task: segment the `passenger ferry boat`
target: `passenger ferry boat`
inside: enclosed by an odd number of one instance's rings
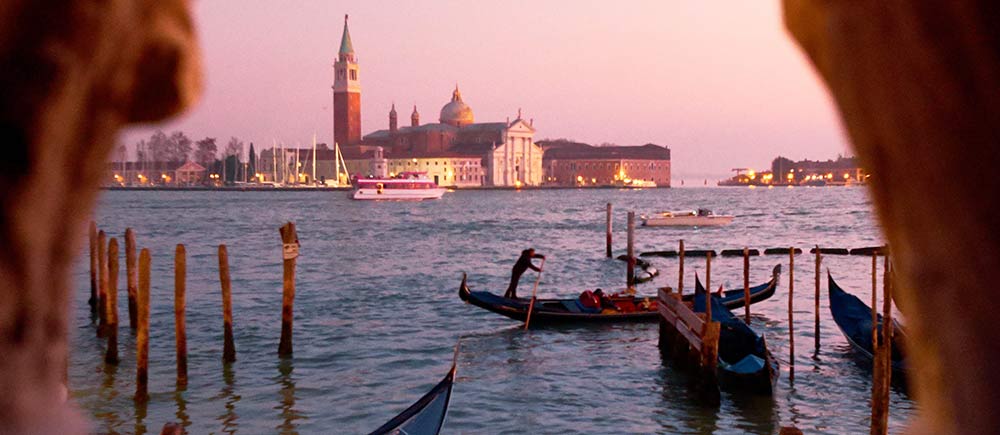
[[[447,190],[440,187],[427,177],[426,172],[404,172],[392,177],[368,178],[359,178],[355,180],[355,189],[352,194],[352,198],[356,200],[411,200],[440,199]]]

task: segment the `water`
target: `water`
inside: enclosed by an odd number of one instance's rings
[[[95,431],[114,433],[157,433],[165,421],[183,422],[189,433],[367,433],[416,400],[446,374],[457,338],[463,336],[458,375],[444,433],[776,433],[780,426],[795,425],[809,433],[865,434],[870,416],[870,375],[855,362],[830,316],[823,281],[821,351],[813,355],[814,258],[806,253],[795,258],[795,381],[789,382],[787,302],[788,256],[764,256],[751,259],[751,283],[765,282],[774,264],[783,263],[782,283],[775,297],[753,306],[755,326],[764,326],[770,348],[781,361],[781,375],[773,398],[724,393],[718,407],[699,402],[688,388],[690,376],[660,361],[656,324],[541,328],[524,333],[518,323],[459,301],[457,290],[462,272],[468,272],[471,287],[502,292],[519,251],[529,246],[548,256],[538,293],[543,296],[574,296],[584,289],[620,287],[624,280],[624,263],[604,258],[605,202],[615,204],[615,255],[625,249],[625,212],[705,207],[738,215],[732,226],[708,229],[637,228],[637,251],[675,249],[681,237],[688,249],[799,246],[857,247],[882,244],[865,191],[860,188],[711,189],[500,191],[454,191],[438,201],[417,203],[368,203],[348,200],[343,192],[105,192],[97,209],[98,225],[118,238],[129,225],[137,231],[137,244],[152,252],[149,404],[134,406],[135,338],[128,332],[123,263],[118,303],[123,323],[119,367],[103,366],[103,341],[96,339],[87,304],[89,284],[86,260],[76,269],[70,382],[73,399],[93,421]],[[293,359],[281,361],[276,354],[280,330],[282,264],[278,226],[295,220],[302,245],[297,267]],[[189,351],[189,386],[180,392],[176,389],[172,308],[174,244],[185,243],[188,252],[187,335]],[[216,250],[219,243],[228,244],[232,277],[237,362],[227,368],[222,365],[222,316]],[[829,256],[824,264],[844,288],[870,301],[870,258]],[[742,259],[719,258],[712,263],[712,285],[742,286]],[[640,293],[655,294],[656,286],[677,285],[676,259],[651,259],[663,275],[639,287]],[[898,432],[916,406],[904,392],[892,390],[890,428]],[[685,266],[688,291],[696,270],[703,275],[704,260],[689,259]],[[535,276],[529,273],[522,281],[521,293],[530,292]]]

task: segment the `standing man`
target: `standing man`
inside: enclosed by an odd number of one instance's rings
[[[515,299],[517,298],[516,291],[521,275],[530,268],[535,271],[539,272],[542,270],[531,263],[531,258],[539,258],[544,259],[545,257],[540,254],[536,254],[533,248],[530,248],[523,251],[513,267],[511,279],[509,286],[505,294],[505,297]]]

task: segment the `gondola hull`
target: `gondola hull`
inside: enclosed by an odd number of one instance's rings
[[[764,337],[759,334],[733,315],[730,311],[722,306],[720,297],[713,295],[713,320],[720,322],[719,355],[716,373],[721,387],[725,389],[743,391],[763,395],[772,395],[778,376],[778,363],[768,348]],[[698,297],[694,305],[695,312],[704,312],[704,288],[696,277],[696,290]]]
[[[874,360],[872,334],[871,308],[855,296],[843,290],[828,273],[828,283],[831,314],[835,322],[854,352],[865,365],[871,367]],[[895,375],[905,378],[906,370],[906,364],[903,349],[905,334],[902,327],[894,319],[894,328],[892,340],[892,368]],[[879,336],[881,336],[881,328],[882,318],[881,314],[877,314]]]
[[[615,299],[630,302],[637,307],[645,306],[649,308],[628,312],[616,312],[590,313],[573,311],[579,308],[576,303],[577,299],[536,299],[532,312],[531,324],[590,323],[631,323],[639,322],[651,323],[659,320],[655,297],[637,297],[629,299]],[[485,291],[472,291],[467,284],[467,277],[464,273],[459,290],[459,296],[463,301],[509,318],[524,322],[527,316],[530,299],[519,298],[515,299],[507,298]],[[776,266],[770,281],[751,288],[751,304],[765,300],[774,295],[780,273],[780,266]],[[743,289],[725,291],[721,301],[728,309],[743,307],[745,302]],[[685,299],[690,300],[693,295],[686,295]]]
[[[398,415],[374,431],[369,435],[388,435],[399,434],[422,435],[437,435],[443,425],[449,404],[457,366],[454,362],[451,369],[444,379],[416,402]]]

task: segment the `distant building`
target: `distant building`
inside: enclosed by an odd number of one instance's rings
[[[388,115],[388,129],[374,131],[362,137],[360,133],[360,100],[361,90],[358,64],[345,17],[345,24],[335,69],[334,94],[334,141],[341,146],[349,170],[362,173],[367,172],[368,163],[359,160],[370,159],[375,147],[382,147],[390,168],[402,169],[420,164],[420,170],[428,172],[428,176],[444,186],[531,186],[542,184],[542,148],[532,141],[535,131],[532,120],[522,120],[520,112],[514,121],[476,123],[472,108],[463,101],[461,93],[456,85],[449,102],[441,108],[437,123],[420,124],[420,114],[414,105],[409,126],[399,126],[397,110],[393,104]],[[317,153],[318,164],[324,161],[324,153]],[[317,178],[321,171],[317,168]]]
[[[817,161],[807,160],[796,161],[780,156],[772,161],[770,170],[758,172],[750,168],[735,168],[736,175],[727,180],[723,180],[717,183],[721,186],[774,185],[782,186],[787,185],[848,185],[866,183],[870,176],[861,166],[856,157],[839,157],[835,160]]]
[[[177,170],[186,163],[164,161],[160,162],[140,161],[118,161],[106,163],[105,173],[100,183],[105,186],[166,186],[179,184],[177,178]],[[208,176],[207,171],[202,167],[202,181]]]
[[[206,181],[207,169],[203,166],[189,160],[174,171],[174,181],[176,185],[187,186],[201,185]]]
[[[545,150],[543,159],[545,184],[568,186],[611,186],[632,184],[635,179],[655,183],[657,187],[670,187],[670,150],[663,146],[648,144],[641,146],[605,146],[597,147],[582,143],[559,140],[539,142]]]

